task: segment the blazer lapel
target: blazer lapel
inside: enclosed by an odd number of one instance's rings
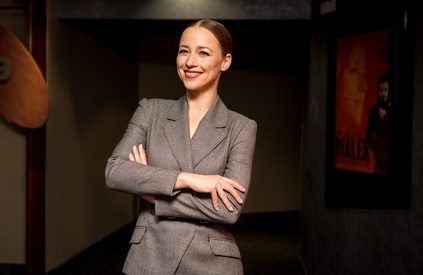
[[[182,171],[191,172],[193,171],[192,159],[191,154],[191,148],[189,136],[188,108],[187,104],[186,95],[184,95],[176,102],[173,108],[169,111],[168,118],[168,123],[163,128],[166,138],[175,158],[179,165]]]
[[[221,100],[218,95],[214,103],[201,121],[191,141],[192,162],[193,168],[201,161],[213,150],[222,142],[226,136],[226,128],[228,116],[228,110],[224,104]]]

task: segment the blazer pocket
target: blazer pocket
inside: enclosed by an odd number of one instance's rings
[[[129,243],[132,244],[139,244],[141,241],[145,233],[146,229],[146,227],[136,227],[133,233]]]
[[[236,258],[241,259],[241,255],[238,247],[234,240],[222,238],[209,238],[209,242],[211,249],[212,253],[217,256],[223,256]]]

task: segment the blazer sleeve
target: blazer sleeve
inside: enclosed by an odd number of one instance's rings
[[[151,166],[143,165],[129,160],[129,155],[132,151],[133,145],[137,146],[141,143],[145,149],[150,118],[152,113],[148,99],[142,99],[139,103],[137,108],[132,117],[125,132],[123,137],[115,148],[111,156],[107,161],[105,172],[105,181],[108,188],[123,192],[139,195],[145,195],[150,194],[170,196],[180,192],[173,191],[173,188],[180,171],[169,170]]]
[[[233,212],[228,211],[220,199],[219,202],[219,211],[215,210],[212,205],[210,194],[197,193],[191,190],[183,190],[174,197],[156,196],[156,215],[161,216],[171,216],[183,218],[187,218],[229,224],[234,224],[238,219],[241,214],[243,205],[238,204],[232,196],[227,192],[228,197],[233,207]],[[249,190],[251,178],[254,152],[255,148],[257,128],[257,123],[253,120],[244,118],[232,124],[228,138],[231,140],[229,147],[229,155],[227,159],[225,168],[222,176],[230,178],[238,182],[246,189],[245,193],[239,193],[245,204]]]

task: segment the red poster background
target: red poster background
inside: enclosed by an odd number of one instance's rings
[[[381,31],[377,32],[372,32],[338,38],[337,44],[336,67],[337,72],[336,81],[336,95],[334,168],[367,173],[373,173],[374,159],[371,151],[364,146],[365,134],[367,124],[368,114],[371,106],[377,102],[376,91],[377,80],[380,74],[384,73],[388,73],[388,31]],[[355,48],[355,52],[351,55],[351,49],[355,45],[362,45]]]

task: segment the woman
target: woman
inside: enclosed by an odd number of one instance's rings
[[[223,72],[230,67],[232,59],[232,38],[226,28],[218,22],[206,18],[192,23],[182,32],[176,62],[178,74],[186,89],[186,93],[177,101],[160,99],[142,99],[132,118],[122,139],[118,144],[108,161],[106,168],[106,184],[109,188],[142,196],[146,200],[150,202],[150,208],[141,210],[131,241],[131,246],[122,271],[127,274],[244,274],[240,253],[230,229],[239,217],[249,189],[257,127],[256,122],[242,115],[227,109],[218,94],[218,84]]]
[[[366,54],[364,44],[357,37],[353,36],[339,41],[337,61],[337,90],[336,94],[337,100],[337,126],[337,130],[340,130],[345,135],[346,133],[355,134],[362,130],[362,118],[367,88],[366,72],[367,68],[366,59]]]

